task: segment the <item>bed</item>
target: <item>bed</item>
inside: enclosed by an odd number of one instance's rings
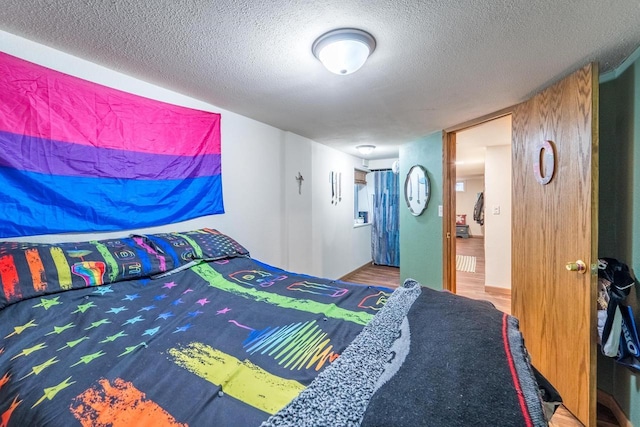
[[[425,288],[410,279],[397,290],[324,279],[290,272],[256,261],[240,243],[216,230],[203,229],[185,232],[132,235],[120,239],[54,244],[0,242],[0,337],[0,410],[2,426],[143,426],[322,426],[326,425],[407,426],[461,426],[465,425],[538,426],[547,425],[541,380],[530,365],[516,319],[497,311],[491,304]]]

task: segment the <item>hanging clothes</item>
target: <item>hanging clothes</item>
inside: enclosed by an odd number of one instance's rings
[[[615,358],[617,362],[628,367],[633,370],[640,371],[640,340],[634,312],[631,305],[636,298],[629,298],[630,294],[635,291],[636,281],[627,265],[613,258],[599,258],[598,263],[598,296],[597,300],[598,312],[598,335],[602,353],[606,356]]]
[[[476,222],[481,225],[485,224],[484,223],[484,199],[483,192],[479,192],[477,198],[474,208],[473,217]]]
[[[373,209],[371,244],[372,254],[372,259],[375,264],[393,266],[399,267],[400,258],[399,243],[399,176],[391,171],[374,171],[374,186]]]

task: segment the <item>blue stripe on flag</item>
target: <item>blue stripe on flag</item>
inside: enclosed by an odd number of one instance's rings
[[[72,231],[79,232],[109,231],[139,228],[173,223],[206,215],[225,213],[222,198],[222,183],[220,175],[178,180],[132,180],[112,178],[91,178],[48,175],[0,167],[0,238],[31,235],[59,233]]]

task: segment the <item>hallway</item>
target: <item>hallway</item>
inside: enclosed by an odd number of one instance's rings
[[[475,272],[470,272],[456,271],[456,293],[470,298],[477,299],[487,300],[491,302],[500,310],[506,313],[510,314],[511,310],[511,305],[510,290],[503,290],[499,288],[492,288],[488,293],[485,288],[485,272],[484,241],[484,237],[472,237],[468,238],[456,238],[456,251],[457,255],[472,256],[476,259],[476,264]]]

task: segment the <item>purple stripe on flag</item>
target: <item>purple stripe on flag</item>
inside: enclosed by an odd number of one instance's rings
[[[220,154],[209,154],[194,156],[164,155],[95,147],[91,146],[50,140],[0,131],[0,166],[10,167],[19,170],[46,174],[89,177],[114,177],[128,179],[164,180],[194,178],[221,174]]]

